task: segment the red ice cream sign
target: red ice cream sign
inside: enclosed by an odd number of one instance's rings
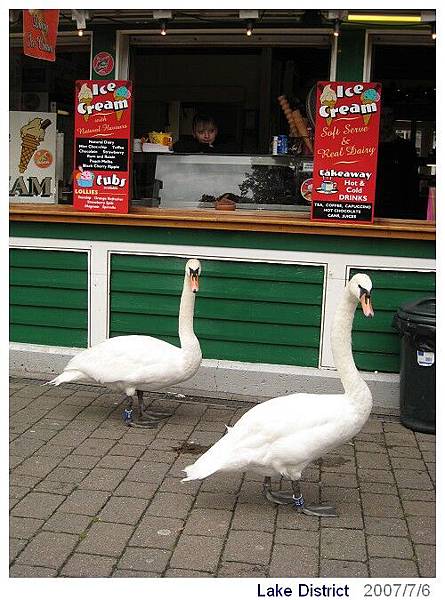
[[[376,179],[381,97],[381,87],[380,83],[358,82],[317,82],[317,109],[315,129],[314,160],[311,216],[313,220],[372,223],[373,219]]]
[[[73,187],[73,205],[75,209],[99,212],[127,213],[129,206],[129,157],[132,101],[130,81],[76,81],[75,92],[75,133]]]

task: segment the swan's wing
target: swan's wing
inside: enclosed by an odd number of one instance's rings
[[[101,383],[111,383],[119,381],[140,382],[150,383],[152,378],[162,379],[168,377],[167,372],[174,370],[181,364],[181,349],[156,338],[145,336],[118,336],[105,341],[77,355],[68,364],[64,370],[77,370],[89,377]]]

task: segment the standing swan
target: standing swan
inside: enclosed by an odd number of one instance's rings
[[[201,363],[202,355],[199,342],[193,330],[195,295],[199,288],[199,278],[201,271],[201,263],[196,259],[191,259],[186,263],[184,282],[181,298],[179,314],[179,328],[180,348],[154,337],[137,335],[119,336],[108,339],[84,351],[72,358],[61,374],[47,383],[57,386],[66,382],[100,383],[114,390],[124,392],[131,402],[123,415],[128,425],[148,427],[156,426],[162,418],[167,418],[170,414],[159,412],[147,412],[143,400],[143,392],[139,386],[146,386],[152,391],[159,390],[179,383],[189,379],[196,373]],[[132,403],[137,398],[137,417],[133,419]]]
[[[309,394],[303,393],[274,398],[255,406],[242,416],[233,428],[228,428],[226,434],[192,465],[185,468],[186,477],[182,481],[202,479],[218,471],[252,471],[265,476],[263,491],[268,499],[279,504],[292,503],[305,514],[320,516],[336,516],[333,506],[305,506],[299,483],[303,469],[310,463],[336,447],[346,442],[358,433],[368,418],[372,407],[372,398],[369,388],[359,374],[353,359],[351,337],[352,325],[357,302],[360,301],[365,317],[373,317],[373,311],[370,298],[372,283],[366,274],[355,274],[347,284],[335,314],[331,332],[331,342],[334,362],[345,390],[345,394]],[[293,495],[271,491],[271,476],[284,476],[292,481]]]

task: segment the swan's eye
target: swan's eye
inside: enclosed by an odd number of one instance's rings
[[[359,295],[360,299],[364,294],[366,298],[370,298],[370,294],[371,295],[369,291],[360,285],[359,286]]]

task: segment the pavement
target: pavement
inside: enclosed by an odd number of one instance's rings
[[[329,501],[337,504],[338,518],[319,518],[299,514],[292,507],[271,505],[261,494],[262,478],[252,474],[218,474],[200,482],[181,483],[182,470],[222,436],[226,425],[232,425],[252,404],[230,400],[149,394],[152,405],[172,408],[174,415],[156,430],[130,428],[122,422],[123,398],[101,387],[71,384],[53,388],[36,379],[12,378],[10,385],[10,577],[122,577],[207,577],[231,578],[236,577],[376,577],[435,577],[435,436],[413,432],[401,425],[395,415],[373,415],[354,439],[307,468],[301,485],[307,501]]]

